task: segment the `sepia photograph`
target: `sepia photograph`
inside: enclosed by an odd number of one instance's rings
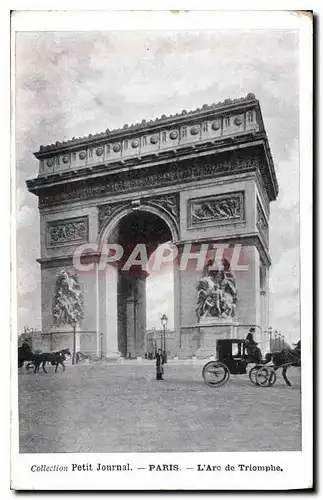
[[[12,339],[17,375],[17,455],[28,457],[33,478],[45,472],[149,472],[180,473],[182,467],[171,454],[203,454],[209,457],[184,467],[189,474],[225,470],[213,458],[227,452],[250,453],[261,460],[263,452],[304,452],[302,439],[303,345],[310,354],[311,330],[301,328],[301,212],[300,110],[301,88],[301,29],[291,25],[241,27],[189,28],[169,25],[107,29],[51,29],[19,28],[19,11],[12,35],[14,111],[13,145],[16,294]],[[282,468],[277,461],[252,462],[241,458],[234,467],[236,472],[264,476],[269,483],[271,476]],[[148,454],[167,454],[140,466],[128,457]],[[61,453],[75,458],[63,463],[58,460]],[[42,458],[50,453],[50,465]]]

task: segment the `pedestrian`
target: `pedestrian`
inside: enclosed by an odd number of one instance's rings
[[[163,376],[164,371],[163,367],[164,363],[164,356],[162,352],[162,349],[158,349],[158,351],[156,355],[156,379],[159,380],[164,380],[162,374]]]

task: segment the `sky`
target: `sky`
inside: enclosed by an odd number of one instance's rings
[[[231,98],[242,97],[251,92],[259,99],[279,184],[279,197],[271,205],[270,228],[270,250],[272,261],[270,281],[270,325],[284,334],[288,340],[298,340],[300,324],[299,287],[299,241],[298,40],[296,32],[271,30],[168,32],[164,31],[108,32],[21,32],[16,34],[15,78],[17,239],[18,331],[22,331],[24,326],[41,328],[40,303],[40,269],[36,259],[40,257],[39,238],[39,220],[36,197],[27,191],[25,181],[38,175],[38,163],[33,154],[42,145],[95,133],[167,114],[172,114]],[[166,313],[170,319],[169,326],[173,325],[172,280],[153,276],[147,286],[148,327],[159,328],[161,314]]]

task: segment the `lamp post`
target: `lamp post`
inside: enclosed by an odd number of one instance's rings
[[[271,352],[272,348],[272,326],[269,326],[268,330],[269,336],[269,349]]]
[[[76,322],[72,322],[73,332],[73,347],[72,362],[73,366],[76,362]]]
[[[278,347],[278,332],[276,329],[274,333],[275,343],[275,350],[276,352],[279,348]]]
[[[166,345],[166,328],[168,321],[168,319],[166,315],[164,313],[162,317],[161,316],[161,321],[163,329],[163,341],[164,345],[163,347],[165,359],[165,363],[167,362]]]
[[[100,332],[100,360],[104,359],[103,358],[103,334],[104,333]]]

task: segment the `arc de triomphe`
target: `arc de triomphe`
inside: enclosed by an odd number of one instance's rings
[[[183,249],[202,253],[206,248],[211,262],[218,248],[222,248],[229,277],[237,290],[233,300],[234,313],[217,315],[217,297],[222,284],[216,285],[210,308],[212,314],[197,314],[197,289],[205,272],[205,265],[183,267],[178,258],[174,264],[174,294],[175,332],[179,355],[206,355],[214,351],[215,339],[222,336],[244,336],[251,325],[255,326],[257,339],[265,343],[264,330],[268,327],[269,230],[270,202],[276,200],[278,188],[274,167],[258,101],[252,93],[245,98],[230,100],[171,116],[167,116],[114,130],[41,147],[35,155],[39,162],[39,176],[27,182],[27,188],[39,198],[41,248],[42,330],[48,332],[54,329],[52,305],[57,277],[62,270],[76,274],[73,256],[79,246],[89,243],[89,250],[82,257],[84,262],[93,265],[90,271],[79,272],[79,281],[83,296],[84,314],[80,330],[96,332],[93,351],[99,353],[101,331],[103,335],[103,352],[109,358],[119,351],[123,355],[143,355],[145,348],[146,318],[146,272],[136,266],[125,271],[120,266],[108,265],[102,270],[100,266],[100,248],[107,242],[118,242],[124,249],[123,266],[137,243],[146,245],[149,257],[160,243],[172,241],[182,256]],[[200,263],[192,256],[189,262]],[[233,259],[238,266],[231,266]]]

